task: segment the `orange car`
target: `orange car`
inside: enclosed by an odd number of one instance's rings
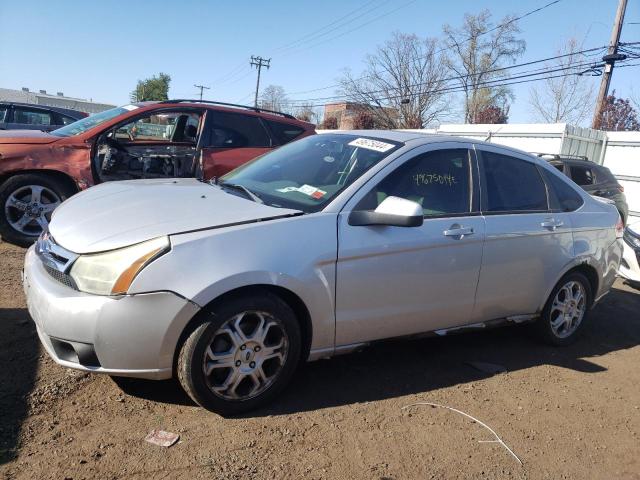
[[[4,240],[25,246],[33,242],[47,226],[53,210],[64,200],[78,191],[105,181],[147,178],[198,177],[207,180],[219,176],[272,149],[296,139],[315,133],[315,126],[284,113],[232,104],[191,100],[170,100],[161,102],[146,102],[122,106],[93,115],[48,133],[31,130],[0,131],[0,234]]]

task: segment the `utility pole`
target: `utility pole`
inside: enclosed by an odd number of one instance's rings
[[[254,106],[256,109],[258,106],[258,99],[260,78],[261,68],[263,67],[270,68],[270,63],[271,59],[265,59],[259,56],[251,56],[251,60],[250,65],[256,67],[258,71],[256,89],[255,93]]]
[[[205,89],[209,90],[211,88],[206,86],[200,85],[193,84],[195,85],[193,86],[200,89],[200,99],[202,102],[203,96],[203,90]]]
[[[602,59],[605,63],[604,72],[603,72],[592,123],[592,128],[598,128],[600,115],[607,97],[615,61],[625,59],[627,55],[618,54],[618,46],[625,14],[627,4],[627,0],[619,0],[619,3],[609,45],[607,54]]]

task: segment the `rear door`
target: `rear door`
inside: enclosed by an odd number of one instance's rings
[[[272,149],[274,144],[273,140],[259,116],[249,114],[214,110],[208,110],[205,128],[206,135],[203,140],[202,157],[202,167],[204,171],[204,179],[208,180],[214,177],[219,177]]]
[[[476,148],[480,158],[480,173],[482,197],[482,210],[486,223],[486,234],[474,316],[475,321],[483,321],[517,315],[535,314],[550,288],[557,280],[561,271],[573,256],[573,240],[570,213],[552,210],[548,190],[538,166],[526,156],[483,145]]]

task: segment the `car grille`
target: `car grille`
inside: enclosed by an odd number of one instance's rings
[[[46,264],[43,264],[45,269],[50,276],[57,281],[73,289],[77,290],[77,286],[71,276],[65,273],[61,272],[50,266]]]
[[[77,259],[78,255],[59,246],[46,230],[40,237],[36,244],[36,253],[42,262],[42,264],[49,276],[60,283],[70,288],[77,290],[77,286],[75,282],[68,273],[73,262]]]

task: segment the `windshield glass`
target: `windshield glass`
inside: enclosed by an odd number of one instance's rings
[[[354,135],[334,134],[320,134],[307,137],[284,146],[262,156],[222,177],[220,183],[241,185],[257,195],[268,205],[297,209],[307,213],[321,210],[327,204],[341,191],[353,182],[369,169],[400,147],[400,143]]]
[[[127,105],[122,107],[118,107],[94,114],[55,130],[50,133],[57,136],[66,137],[78,135],[92,128],[110,120],[126,112],[139,108],[134,105]]]

